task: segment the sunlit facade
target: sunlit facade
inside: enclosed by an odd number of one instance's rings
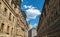
[[[0,0],[0,37],[28,37],[28,26],[26,20],[26,15],[23,13],[21,12],[23,12],[20,8],[21,0]]]

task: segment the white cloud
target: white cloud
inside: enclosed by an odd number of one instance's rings
[[[27,14],[26,12],[27,18],[30,18],[35,19],[37,15],[40,15],[42,13],[37,9],[30,9],[26,10]]]
[[[36,8],[31,6],[33,5],[28,6],[24,5],[24,8]]]
[[[36,16],[40,15],[42,13],[37,9],[36,8],[36,7],[31,6],[33,5],[28,6],[24,5],[24,8],[29,8],[26,10],[27,20],[28,21],[32,19],[36,19]]]

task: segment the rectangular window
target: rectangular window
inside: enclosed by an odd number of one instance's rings
[[[9,25],[7,28],[7,34],[9,34]]]
[[[0,3],[0,8],[1,6],[1,1]]]
[[[4,24],[2,22],[1,26],[1,30],[3,33]]]
[[[9,19],[11,22],[11,12],[9,15]]]
[[[11,5],[15,2],[12,0],[11,3]]]
[[[4,8],[3,15],[7,16],[6,15],[7,11],[7,8]]]
[[[14,21],[14,15],[13,17],[13,23]]]
[[[11,36],[13,33],[13,27],[11,30]]]
[[[0,4],[1,6],[1,1]]]
[[[7,8],[4,8],[4,11],[7,12]]]

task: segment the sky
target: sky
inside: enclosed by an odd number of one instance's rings
[[[45,0],[22,0],[21,7],[21,9],[25,12],[27,17],[26,16],[26,21],[30,24],[31,24],[33,28],[36,28],[37,27],[39,22],[39,18],[41,14],[44,3]]]

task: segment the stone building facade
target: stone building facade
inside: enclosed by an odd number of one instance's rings
[[[26,15],[23,13],[21,12],[23,12],[20,8],[21,0],[0,0],[0,37],[27,37],[28,35],[28,27],[25,17],[26,19]]]
[[[29,30],[28,33],[28,37],[37,37],[37,29],[35,28],[33,28]]]
[[[42,13],[40,19],[39,25],[38,26],[37,33],[38,37],[60,37],[60,0],[45,0],[45,2]]]

